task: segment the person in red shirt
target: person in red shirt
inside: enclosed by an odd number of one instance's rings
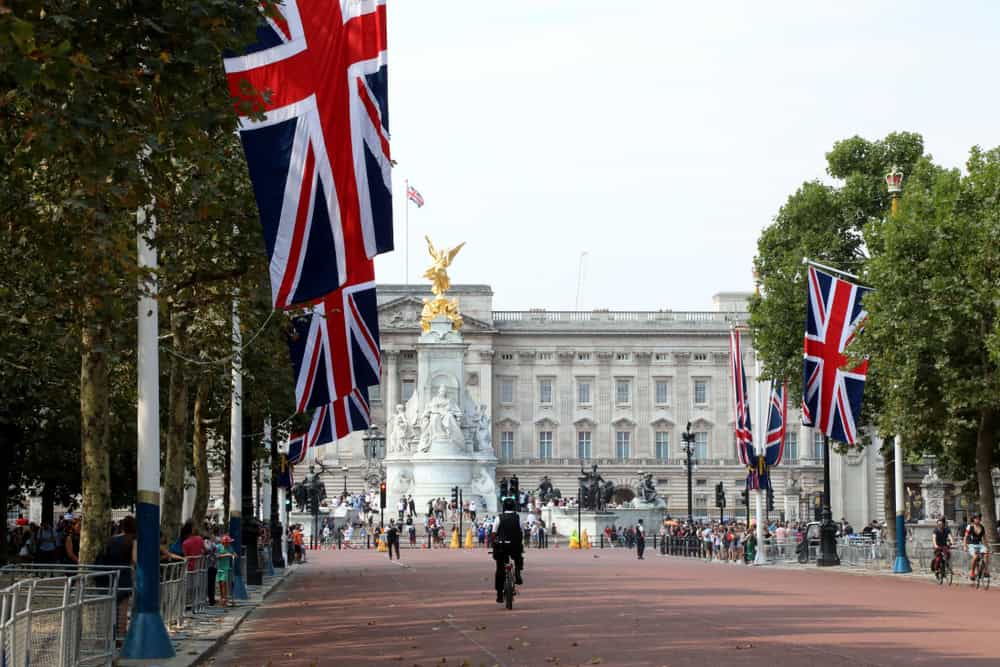
[[[198,531],[194,527],[192,521],[188,519],[183,526],[181,532],[182,542],[181,546],[183,555],[188,558],[187,563],[187,570],[191,572],[195,571],[198,564],[196,558],[201,557],[205,554],[205,548],[204,539],[200,536]]]

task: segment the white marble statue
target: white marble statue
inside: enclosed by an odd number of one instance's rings
[[[394,415],[391,422],[389,445],[390,452],[402,453],[405,454],[410,453],[410,439],[412,435],[412,429],[405,413],[404,405],[400,404],[396,406]]]
[[[481,404],[477,418],[475,438],[476,447],[474,451],[482,451],[487,452],[492,450],[491,419],[489,415],[487,404]]]
[[[449,442],[460,448],[464,448],[465,441],[458,418],[461,413],[448,397],[445,386],[441,385],[436,396],[430,400],[421,417],[420,452],[429,452],[433,443],[444,441]]]
[[[472,490],[485,498],[492,498],[496,496],[496,487],[494,481],[486,468],[480,466],[476,470],[470,482],[470,486]]]
[[[405,470],[399,470],[396,475],[392,487],[394,494],[398,494],[400,496],[404,496],[411,493],[413,485],[413,478],[409,471]]]

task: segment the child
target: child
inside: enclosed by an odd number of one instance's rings
[[[229,586],[228,586],[230,571],[236,555],[231,547],[233,541],[230,535],[226,534],[221,539],[221,543],[217,548],[216,554],[217,560],[217,571],[216,578],[219,587],[220,603],[222,607],[232,606],[232,602],[228,600]]]

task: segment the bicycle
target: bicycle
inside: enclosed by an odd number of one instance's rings
[[[973,585],[978,589],[988,590],[991,579],[986,558],[986,554],[978,554],[977,560],[973,570]]]
[[[950,551],[946,550],[942,550],[935,558],[938,563],[934,572],[937,583],[942,586],[946,581],[949,586],[953,585],[954,573],[951,564]]]
[[[505,574],[504,589],[503,593],[505,606],[508,610],[512,609],[513,598],[516,594],[516,589],[514,567],[511,559],[508,557],[505,567]]]

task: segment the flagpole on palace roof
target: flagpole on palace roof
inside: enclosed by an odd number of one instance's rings
[[[409,203],[410,203],[408,177],[405,181],[404,192],[405,220],[404,243],[404,284],[409,285],[409,272],[408,268],[409,264],[409,225],[408,221]]]

